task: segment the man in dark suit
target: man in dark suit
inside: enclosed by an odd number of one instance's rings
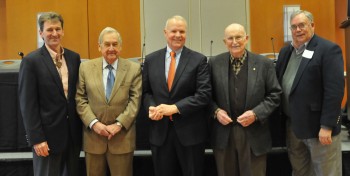
[[[186,176],[203,176],[203,168],[205,145],[204,145],[207,135],[207,126],[208,106],[210,102],[211,90],[207,65],[207,60],[205,56],[189,49],[184,46],[186,39],[187,24],[185,19],[180,16],[173,16],[167,20],[164,31],[165,37],[167,41],[167,47],[159,50],[146,56],[143,73],[143,102],[149,113],[149,119],[152,120],[150,127],[150,140],[155,173],[158,176],[177,176],[182,174]]]
[[[293,39],[292,44],[281,49],[276,66],[277,75],[283,90],[281,108],[283,115],[287,117],[287,137],[286,143],[290,160],[293,168],[293,174],[297,176],[310,175],[342,175],[341,158],[340,128],[341,124],[340,118],[341,110],[341,106],[344,90],[344,79],[343,60],[341,48],[337,45],[314,34],[314,26],[313,17],[311,13],[307,11],[299,10],[290,15],[290,27]]]
[[[211,77],[213,93],[212,112],[214,116],[211,120],[211,140],[219,176],[229,175],[236,176],[262,176],[266,175],[266,154],[271,148],[271,139],[268,122],[268,117],[279,104],[281,91],[275,72],[273,61],[260,55],[255,54],[244,49],[248,41],[248,37],[242,25],[234,23],[226,27],[224,37],[224,42],[229,52],[222,53],[209,60],[209,66]]]
[[[19,74],[19,97],[20,107],[29,144],[33,147],[33,161],[34,175],[79,175],[79,156],[81,148],[82,133],[81,122],[77,114],[75,98],[78,75],[78,71],[80,63],[80,55],[61,46],[61,40],[64,34],[63,29],[63,18],[59,14],[52,12],[42,14],[39,18],[38,23],[40,27],[40,34],[45,43],[42,47],[36,50],[24,57],[21,63]]]

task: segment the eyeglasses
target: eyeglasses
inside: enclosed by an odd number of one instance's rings
[[[119,45],[119,43],[110,43],[107,42],[102,44],[104,46],[102,47],[108,48],[112,47],[113,48],[117,48]]]
[[[228,40],[226,41],[233,42],[234,41],[239,42],[243,41],[245,38],[245,36],[232,36],[225,39]]]
[[[300,23],[296,25],[292,25],[291,24],[290,29],[294,31],[298,29],[296,28],[299,28],[301,30],[305,29],[308,24],[302,23]]]

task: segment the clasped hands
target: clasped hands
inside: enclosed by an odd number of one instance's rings
[[[161,104],[157,106],[156,107],[152,106],[149,107],[149,118],[156,121],[160,120],[165,116],[170,116],[174,114],[179,112],[177,106],[175,104],[171,105],[163,104]]]
[[[250,125],[256,121],[256,117],[255,113],[251,110],[248,110],[238,117],[237,118],[237,122],[241,124],[244,127],[246,127]],[[217,120],[223,125],[226,125],[233,122],[234,121],[230,118],[225,110],[220,109],[217,113],[216,116]]]
[[[106,125],[100,122],[96,122],[92,127],[95,132],[100,135],[103,136],[107,137],[109,141],[115,134],[117,134],[121,129],[121,127],[115,123],[114,123],[110,125]]]

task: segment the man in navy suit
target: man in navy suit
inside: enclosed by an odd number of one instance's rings
[[[39,18],[38,22],[40,29],[40,34],[45,43],[42,47],[32,52],[24,57],[21,63],[19,74],[19,97],[20,107],[29,144],[33,147],[33,161],[34,175],[48,175],[52,176],[57,175],[79,175],[79,156],[81,148],[82,136],[81,121],[77,114],[75,98],[78,75],[78,71],[80,63],[80,55],[61,46],[61,40],[64,34],[63,29],[63,19],[61,15],[53,12],[43,13]]]
[[[281,49],[276,66],[277,75],[283,90],[281,109],[287,120],[287,139],[286,143],[289,157],[293,170],[294,176],[329,175],[342,175],[340,128],[341,124],[340,118],[341,110],[341,106],[344,90],[344,77],[343,60],[341,48],[337,45],[314,34],[315,25],[313,19],[313,15],[307,11],[299,10],[291,14],[290,21],[292,36],[293,39],[292,44]]]
[[[207,126],[208,106],[210,102],[211,92],[207,62],[207,58],[201,54],[191,50],[184,46],[186,39],[187,24],[185,19],[180,16],[175,16],[168,19],[165,26],[164,33],[167,43],[167,47],[159,50],[146,56],[143,71],[143,102],[145,107],[149,113],[150,125],[150,141],[153,160],[156,176],[175,176],[179,175],[190,176],[203,176],[203,167],[205,146],[204,143],[207,137]],[[174,78],[168,73],[173,73],[171,64],[174,64],[175,74]],[[173,58],[170,56],[173,52]]]
[[[211,127],[211,140],[219,176],[266,176],[266,163],[267,153],[271,148],[271,138],[268,120],[269,116],[280,103],[280,95],[282,92],[276,76],[273,61],[260,55],[255,54],[245,49],[248,42],[248,37],[243,26],[236,23],[226,26],[224,34],[224,43],[229,51],[218,55],[209,60],[209,64],[213,93]]]

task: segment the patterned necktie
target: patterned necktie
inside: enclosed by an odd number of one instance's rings
[[[238,74],[240,70],[242,65],[243,65],[241,61],[238,59],[233,59],[233,65],[232,63],[233,67],[233,70],[236,76]]]
[[[168,87],[169,91],[171,90],[175,74],[175,67],[176,63],[175,56],[176,54],[173,50],[171,53],[170,51],[171,58],[170,67],[169,65],[168,80]]]
[[[115,79],[113,72],[113,68],[110,64],[105,67],[109,69],[109,70],[107,78],[106,89],[106,99],[108,103],[111,94],[111,90],[112,91]]]

